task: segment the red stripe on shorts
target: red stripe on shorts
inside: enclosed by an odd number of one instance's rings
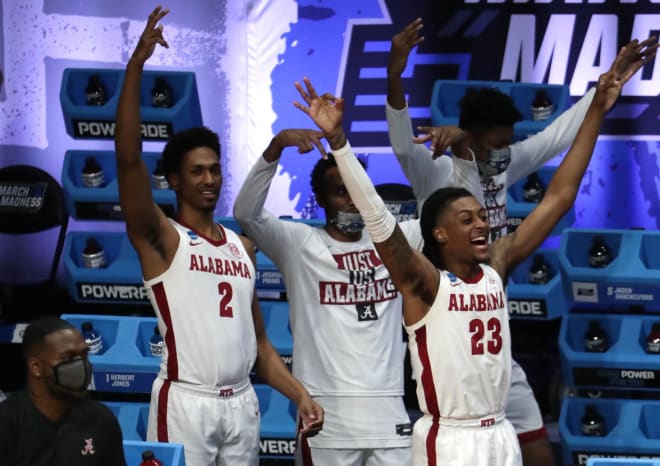
[[[170,380],[165,380],[160,388],[158,396],[157,417],[157,438],[159,442],[168,442],[167,413],[168,400],[170,385]]]
[[[171,313],[164,286],[162,282],[159,282],[151,286],[154,294],[159,311],[166,327],[164,338],[167,349],[167,379],[176,381],[178,378],[178,363],[176,347],[176,342],[172,325]]]

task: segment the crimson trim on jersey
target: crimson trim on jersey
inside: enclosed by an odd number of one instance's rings
[[[159,442],[168,442],[167,413],[168,400],[170,387],[170,380],[165,380],[160,388],[158,396],[157,419],[157,438]]]
[[[301,452],[302,466],[313,466],[313,461],[307,435],[300,434],[302,427],[302,419],[303,418],[299,417],[297,428],[297,436],[298,444],[297,448],[300,448]]]
[[[164,282],[159,282],[152,285],[152,289],[159,310],[166,327],[164,338],[167,350],[167,378],[171,380],[178,380],[178,363],[176,346],[176,342],[173,329],[170,309],[163,283]]]
[[[417,345],[418,354],[422,367],[421,382],[427,407],[429,414],[435,418],[440,416],[436,391],[434,384],[430,361],[428,353],[428,348],[426,327],[425,325],[415,330],[415,338]]]
[[[484,274],[483,270],[481,266],[479,266],[479,269],[477,273],[473,276],[468,279],[461,279],[466,283],[471,284],[475,284],[477,283],[483,278]]]
[[[202,234],[194,228],[183,221],[177,218],[176,222],[184,227],[189,229],[196,233],[196,234],[210,243],[214,246],[218,247],[223,245],[227,243],[227,235],[224,226],[218,223],[215,224],[220,230],[222,237],[219,241],[214,240]]]
[[[548,435],[545,426],[542,426],[541,428],[531,431],[518,434],[519,443],[525,443],[544,438],[547,438]]]

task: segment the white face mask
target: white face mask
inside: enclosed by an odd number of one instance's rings
[[[480,172],[483,175],[491,177],[499,174],[505,171],[508,167],[511,161],[511,150],[509,146],[502,148],[489,150],[488,159],[486,162],[477,160],[477,164]]]
[[[345,234],[354,234],[360,232],[364,227],[364,221],[359,213],[352,213],[348,212],[338,211],[331,219],[331,223],[332,223],[342,230]]]

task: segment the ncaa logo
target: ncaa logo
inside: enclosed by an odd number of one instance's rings
[[[241,252],[235,243],[229,243],[229,245],[228,246],[230,251],[233,256],[240,259],[242,257],[242,253]]]
[[[197,234],[192,230],[188,230],[187,233],[187,234],[191,240],[195,240],[199,238]]]

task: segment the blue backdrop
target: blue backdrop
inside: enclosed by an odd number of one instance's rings
[[[447,1],[325,0],[189,0],[184,7],[173,3],[164,24],[171,50],[158,50],[150,62],[150,68],[193,71],[196,75],[204,123],[218,132],[223,140],[225,181],[217,215],[230,215],[233,199],[253,162],[276,132],[286,127],[309,127],[308,118],[291,105],[297,96],[292,82],[308,75],[319,90],[334,92],[345,97],[348,105],[346,127],[353,145],[368,161],[368,171],[376,183],[404,180],[387,140],[384,107],[386,87],[385,69],[391,36],[417,16],[424,18],[426,41],[413,53],[405,78],[414,125],[430,122],[429,100],[434,79],[512,80],[569,84],[573,101],[580,97],[631,37],[646,37],[660,28],[657,4],[647,1],[621,3],[607,0],[597,3]],[[74,140],[66,134],[58,97],[64,68],[123,68],[154,4],[144,2],[79,0],[1,0],[0,5],[0,64],[4,78],[0,93],[0,166],[21,163],[42,167],[58,179],[66,150],[112,150],[112,141]],[[576,205],[577,227],[657,228],[660,220],[658,185],[658,95],[660,91],[660,59],[648,65],[627,87],[619,104],[606,123]],[[298,155],[293,150],[284,154],[267,206],[279,214],[314,215],[304,208],[309,200],[309,174],[318,154]],[[0,278],[46,274],[50,257],[39,248],[30,247],[35,238],[13,239],[0,236]],[[73,221],[71,230],[121,230],[122,223]],[[160,151],[163,143],[145,143],[145,151]]]

